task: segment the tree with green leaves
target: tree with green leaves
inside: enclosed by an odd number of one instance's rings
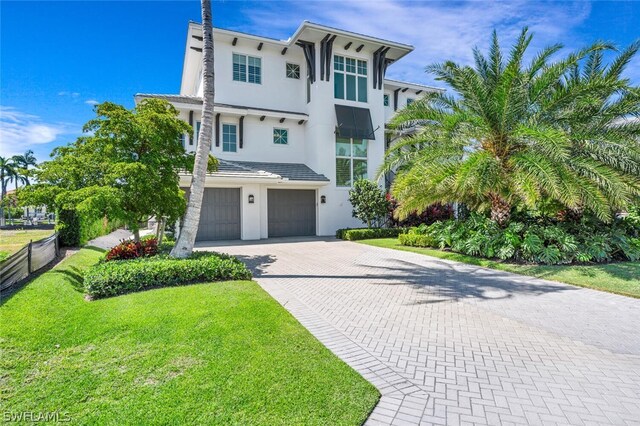
[[[552,59],[563,47],[558,44],[545,48],[525,61],[532,38],[526,27],[508,53],[502,51],[495,31],[488,56],[474,48],[474,66],[462,66],[450,61],[430,66],[426,69],[448,85],[452,93],[433,92],[399,112],[390,125],[403,135],[388,151],[381,172],[396,170],[397,174],[391,190],[399,205],[400,216],[423,210],[432,203],[463,203],[475,211],[489,211],[491,218],[500,224],[506,224],[514,208],[537,209],[543,204],[581,211],[585,210],[605,221],[611,220],[616,212],[629,206],[640,192],[640,122],[625,118],[640,115],[640,90],[623,77],[623,71],[640,47],[638,41],[620,52],[609,64],[605,64],[605,55],[615,51],[615,46],[600,42],[556,60]]]
[[[203,41],[202,57],[203,97],[202,119],[194,163],[187,210],[182,222],[179,236],[174,247],[171,252],[172,257],[185,258],[192,253],[199,224],[207,170],[208,161],[213,133],[214,99],[214,49],[211,0],[201,0],[201,6]]]
[[[378,227],[383,224],[389,212],[389,203],[384,192],[376,183],[366,179],[359,179],[354,183],[353,187],[349,192],[349,200],[353,207],[352,216],[360,220],[370,228],[374,225]]]
[[[106,218],[125,222],[138,240],[140,223],[147,220],[152,216],[177,220],[183,213],[186,205],[184,193],[179,187],[178,169],[184,166],[187,156],[180,141],[181,135],[190,131],[190,126],[178,117],[178,111],[165,100],[151,99],[142,101],[132,111],[108,101],[95,107],[97,117],[89,121],[83,128],[89,134],[66,146],[56,148],[52,154],[52,160],[43,162],[35,172],[38,182],[22,191],[21,202],[47,205],[58,209],[73,210],[92,218]]]

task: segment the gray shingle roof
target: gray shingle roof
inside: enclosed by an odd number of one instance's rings
[[[285,179],[300,181],[330,181],[323,175],[315,172],[305,164],[295,163],[281,163],[259,162],[235,161],[225,160],[219,159],[219,172],[249,173],[253,174],[257,172],[265,172],[271,174],[277,175]]]

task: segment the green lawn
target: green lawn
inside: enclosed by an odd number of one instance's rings
[[[0,411],[51,411],[68,412],[73,422],[84,424],[334,424],[357,425],[362,423],[379,398],[378,391],[322,345],[286,311],[253,281],[214,283],[160,289],[90,302],[85,301],[80,291],[82,270],[96,262],[102,254],[98,249],[86,248],[35,280],[0,306]]]
[[[19,250],[31,240],[36,241],[54,234],[54,230],[34,230],[26,229],[24,230],[0,230],[0,261]]]
[[[357,242],[369,245],[407,251],[484,267],[526,275],[610,292],[628,296],[640,298],[640,262],[623,262],[607,264],[546,266],[512,264],[489,260],[451,252],[428,248],[410,247],[401,245],[396,238],[384,238],[380,239],[364,240]]]

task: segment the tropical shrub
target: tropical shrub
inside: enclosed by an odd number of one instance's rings
[[[453,207],[449,204],[436,203],[427,207],[421,212],[415,211],[406,216],[404,219],[399,219],[396,211],[398,208],[398,202],[389,193],[385,196],[389,202],[389,215],[388,224],[393,227],[415,227],[424,224],[431,224],[438,221],[442,221],[454,218]]]
[[[145,238],[137,242],[130,240],[123,240],[117,245],[111,248],[107,253],[105,257],[105,261],[125,260],[138,258],[141,257],[147,257],[156,255],[158,252],[158,241],[154,238]]]
[[[388,211],[388,202],[383,191],[374,182],[364,179],[360,179],[355,182],[353,187],[349,192],[349,200],[353,207],[352,216],[360,220],[370,228],[374,225],[379,227],[384,224]]]
[[[622,74],[640,47],[640,42],[634,43],[607,62],[608,56],[617,50],[614,46],[600,42],[555,60],[562,45],[553,45],[533,54],[528,52],[532,37],[525,28],[511,49],[507,52],[500,46],[495,31],[488,55],[474,48],[474,66],[463,66],[450,61],[426,67],[437,79],[449,86],[447,92],[431,92],[397,113],[390,125],[400,136],[387,152],[380,175],[393,170],[396,174],[390,191],[399,204],[395,214],[402,219],[435,203],[463,203],[475,212],[490,212],[491,218],[503,227],[515,210],[536,210],[541,205],[591,214],[605,222],[611,222],[618,211],[626,210],[640,195],[640,121],[627,118],[640,116],[639,88]],[[557,257],[554,250],[548,250],[546,258],[553,260]]]
[[[162,287],[183,285],[202,282],[251,279],[251,273],[244,264],[234,257],[224,254],[205,252],[196,252],[186,259],[171,258],[166,255],[159,255],[151,257],[141,257],[136,259],[105,262],[100,263],[90,268],[85,274],[84,283],[87,294],[94,298],[101,298],[115,296],[127,293]]]
[[[399,236],[408,230],[405,228],[364,228],[350,229],[340,229],[336,231],[336,237],[340,239],[352,241],[368,239],[383,238],[393,238]]]
[[[450,220],[413,228],[406,234],[399,236],[399,242],[404,245],[440,248],[474,256],[504,260],[549,264],[597,262],[605,262],[615,260],[630,260],[635,261],[640,259],[640,228],[630,220],[619,219],[610,224],[606,224],[593,218],[584,218],[576,222],[562,222],[549,219],[524,217],[516,218],[501,228],[496,222],[478,214],[471,214],[467,220],[463,221]]]

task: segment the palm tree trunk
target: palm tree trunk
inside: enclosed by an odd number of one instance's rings
[[[491,202],[491,219],[496,222],[501,226],[504,226],[508,222],[510,218],[511,208],[510,204],[499,195],[494,194],[490,196]]]
[[[214,55],[211,0],[202,0],[203,58],[203,105],[201,125],[196,153],[188,203],[181,230],[177,241],[171,252],[171,256],[181,258],[187,257],[192,253],[199,222],[212,137],[213,114],[214,104]]]

